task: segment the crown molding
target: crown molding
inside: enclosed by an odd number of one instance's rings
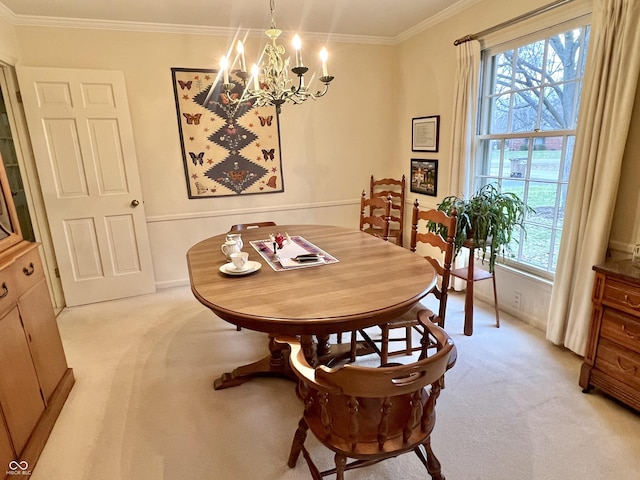
[[[0,19],[4,20],[11,24],[14,24],[15,22],[16,15],[7,7],[0,0]]]
[[[459,13],[477,3],[481,2],[483,0],[460,0],[438,13],[438,14],[423,21],[403,32],[394,38],[394,44],[399,44],[404,42],[414,36]]]
[[[0,1],[0,18],[15,26],[29,26],[36,27],[88,29],[156,33],[199,35],[233,37],[237,32],[237,28],[225,27],[218,27],[123,21],[118,21],[23,15],[17,15]],[[388,45],[397,45],[475,4],[482,0],[460,0],[436,15],[422,22],[394,37],[387,37],[360,35],[343,35],[327,33],[309,32],[303,32],[305,37],[310,40],[346,43]],[[251,29],[246,33],[252,37],[264,37],[264,30]]]
[[[198,35],[203,35],[227,37],[233,37],[237,32],[237,28],[157,23],[70,18],[41,16],[17,15],[0,2],[0,18],[4,18],[7,22],[15,26],[45,27],[52,28],[104,30],[138,32]],[[362,35],[346,35],[312,32],[303,32],[306,39],[326,42],[328,38],[333,42],[371,44],[394,45],[395,39],[391,37],[368,36]],[[247,35],[253,37],[264,37],[264,29],[247,29]]]

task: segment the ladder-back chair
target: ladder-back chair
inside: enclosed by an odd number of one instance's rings
[[[405,205],[405,176],[403,175],[401,180],[390,178],[375,180],[373,174],[370,179],[370,198],[378,197],[385,198],[390,196],[392,201],[390,217],[390,225],[389,238],[393,240],[397,245],[403,246],[403,233]]]
[[[438,276],[438,282],[429,294],[433,294],[439,303],[437,312],[429,312],[428,316],[434,322],[444,329],[449,286],[455,245],[454,240],[457,224],[457,215],[454,209],[451,216],[437,209],[420,209],[419,202],[416,198],[412,214],[411,251],[416,252],[418,245],[423,243],[429,250],[428,254],[424,257],[435,270]],[[404,353],[408,355],[421,348],[412,344],[412,330],[417,330],[421,335],[416,309],[412,309],[409,313],[399,319],[390,322],[381,326],[382,331],[381,346],[381,363],[386,363],[389,355]],[[402,341],[406,344],[404,349],[395,351],[389,351],[389,341]],[[404,337],[390,339],[390,330],[404,328],[405,332]],[[429,225],[435,226],[436,231],[429,231]]]
[[[268,226],[276,226],[276,223],[272,221],[267,221],[263,222],[257,222],[241,224],[232,225],[229,231],[239,231]]]
[[[360,230],[381,238],[386,241],[389,237],[391,205],[392,201],[390,196],[385,198],[381,197],[373,197],[367,198],[364,189],[361,196],[360,223]]]

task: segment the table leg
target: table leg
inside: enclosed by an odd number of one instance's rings
[[[329,341],[330,335],[328,334],[321,335],[316,335],[317,341],[317,357],[322,357],[330,353],[331,345]]]
[[[351,346],[351,342],[347,343],[341,343],[333,344],[329,343],[329,335],[316,335],[317,341],[317,360],[318,364],[325,365],[330,367],[343,360],[352,357]],[[357,341],[355,356],[365,355],[375,352],[380,353],[371,339],[367,337],[365,331],[359,332],[365,337],[365,341]],[[354,336],[357,333],[351,332]]]
[[[270,355],[256,362],[236,368],[231,373],[225,373],[214,381],[214,389],[217,390],[237,386],[259,376],[272,376],[297,381],[297,378],[289,365],[288,357],[289,349],[286,344],[279,344],[274,341],[274,334],[269,334],[269,347]]]

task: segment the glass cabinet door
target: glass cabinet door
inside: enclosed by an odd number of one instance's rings
[[[27,203],[26,196],[20,171],[15,149],[8,115],[2,89],[0,87],[0,152],[4,165],[10,189],[10,194],[13,200],[17,214],[21,232],[24,239],[30,241],[35,241],[35,238]],[[2,198],[3,203],[0,207],[4,207],[0,213],[0,230],[12,227],[7,216],[7,209]],[[5,237],[7,233],[0,233],[0,239]]]

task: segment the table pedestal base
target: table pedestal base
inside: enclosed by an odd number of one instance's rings
[[[215,380],[213,386],[215,390],[219,390],[240,385],[256,377],[278,377],[297,382],[298,378],[291,369],[288,358],[290,350],[286,344],[279,344],[274,341],[274,335],[269,334],[269,347],[270,355],[258,361],[239,367],[228,373],[223,374]],[[306,358],[310,365],[314,367],[320,364],[331,366],[334,362],[350,357],[350,343],[329,345],[328,340],[328,335],[319,335],[317,344],[313,342],[313,337],[304,335],[299,338]],[[372,353],[371,347],[365,343],[358,342],[357,349],[357,355]]]
[[[297,377],[290,367],[288,358],[289,350],[287,344],[279,344],[274,341],[274,335],[269,335],[269,347],[270,355],[253,363],[238,367],[229,373],[225,373],[220,377],[215,380],[213,386],[215,390],[219,390],[240,385],[250,380],[255,377],[263,376],[278,377],[294,381],[297,381]]]

